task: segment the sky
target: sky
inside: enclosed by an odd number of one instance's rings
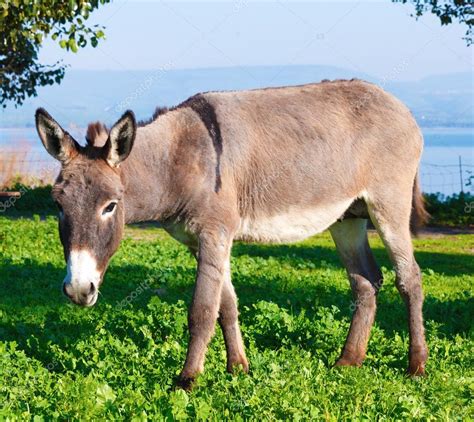
[[[435,16],[427,15],[418,20],[410,16],[414,6],[392,3],[388,1],[352,1],[348,2],[330,1],[266,1],[234,0],[206,2],[193,1],[187,2],[140,1],[120,0],[103,6],[93,13],[88,23],[104,25],[107,39],[96,48],[88,47],[75,54],[60,49],[56,42],[48,39],[40,55],[41,63],[53,63],[60,59],[70,65],[70,69],[109,70],[139,70],[268,65],[292,65],[305,64],[328,65],[360,71],[382,79],[399,80],[415,80],[434,74],[461,72],[472,72],[474,63],[472,47],[468,47],[463,39],[465,28],[458,24],[442,27]]]

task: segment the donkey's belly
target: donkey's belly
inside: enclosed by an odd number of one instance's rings
[[[354,200],[353,198],[333,203],[310,208],[294,208],[285,213],[266,217],[261,217],[253,219],[247,218],[242,219],[236,238],[238,240],[261,242],[281,243],[294,242],[301,240],[321,232],[325,230],[344,214]]]

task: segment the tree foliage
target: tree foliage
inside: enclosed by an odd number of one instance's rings
[[[410,3],[414,5],[415,9],[415,15],[417,18],[428,12],[435,14],[439,19],[442,25],[448,25],[456,21],[467,27],[464,39],[466,40],[468,46],[473,44],[474,7],[472,0],[392,0],[393,2],[400,3]]]
[[[103,28],[98,25],[86,26],[86,21],[89,17],[91,12],[110,0],[75,1],[53,0],[1,0],[0,5],[0,103],[4,108],[9,100],[17,106],[22,104],[26,98],[37,95],[38,86],[50,85],[60,82],[64,76],[66,66],[61,61],[47,65],[38,62],[38,52],[45,38],[49,36],[58,42],[61,48],[74,52],[90,43],[94,48],[104,36]]]

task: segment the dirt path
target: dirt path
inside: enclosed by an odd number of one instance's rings
[[[461,228],[445,227],[424,227],[420,232],[417,237],[422,238],[438,238],[442,237],[459,235],[468,234],[474,234],[474,228],[470,227]]]

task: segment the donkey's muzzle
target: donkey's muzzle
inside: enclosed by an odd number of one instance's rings
[[[67,260],[67,273],[63,283],[63,292],[70,300],[76,304],[83,306],[93,306],[97,300],[98,290],[101,280],[101,272],[97,267],[97,261],[93,253],[87,249],[72,249]]]
[[[98,292],[96,286],[92,283],[79,287],[74,287],[70,282],[63,282],[63,293],[74,303],[78,305],[88,307],[92,306],[96,303],[97,299]]]

